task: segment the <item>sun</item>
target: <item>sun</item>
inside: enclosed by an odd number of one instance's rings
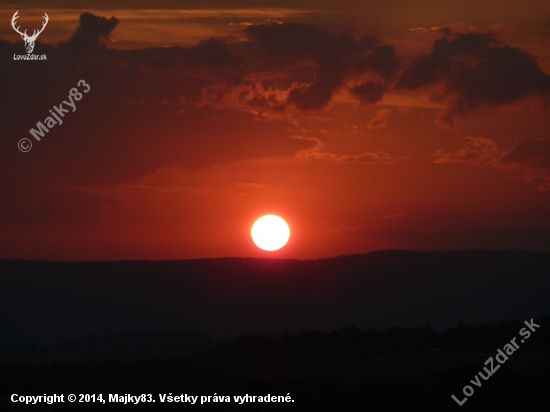
[[[290,235],[290,229],[286,222],[278,216],[274,215],[265,215],[257,220],[254,224],[251,231],[251,235],[254,242],[259,248],[268,251],[275,251],[281,249],[288,242]]]

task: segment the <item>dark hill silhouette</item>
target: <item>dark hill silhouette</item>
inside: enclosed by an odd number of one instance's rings
[[[529,252],[464,251],[443,252],[385,251],[309,261],[239,258],[168,261],[60,262],[42,261],[0,260],[0,344],[36,344],[55,343],[91,334],[117,334],[152,330],[203,331],[211,334],[214,339],[275,330],[299,331],[316,329],[327,331],[349,325],[364,329],[400,326],[406,327],[430,325],[438,329],[459,323],[475,323],[511,319],[527,319],[550,314],[550,254]]]

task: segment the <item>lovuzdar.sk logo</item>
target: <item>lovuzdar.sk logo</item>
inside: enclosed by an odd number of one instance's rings
[[[27,35],[27,28],[23,33],[19,29],[20,26],[16,26],[16,21],[19,17],[17,10],[13,15],[11,23],[14,30],[21,36],[24,41],[27,55],[14,55],[14,60],[45,60],[47,59],[45,54],[41,55],[36,55],[32,54],[34,49],[35,43],[38,37],[43,31],[48,23],[49,19],[48,15],[45,12],[43,18],[45,19],[42,23],[42,28],[39,30],[33,30],[33,34],[31,36]]]

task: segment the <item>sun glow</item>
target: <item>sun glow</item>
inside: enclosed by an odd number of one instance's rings
[[[282,248],[288,242],[290,235],[290,229],[286,222],[280,217],[273,215],[266,215],[257,220],[254,224],[251,231],[251,235],[254,242],[259,248],[268,251],[275,251]]]

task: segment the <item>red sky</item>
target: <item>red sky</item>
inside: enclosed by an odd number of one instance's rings
[[[0,164],[0,257],[35,259],[171,259],[234,256],[268,256],[306,259],[386,249],[446,250],[451,249],[550,249],[550,3],[543,1],[370,1],[166,1],[162,9],[150,1],[74,2],[59,0],[44,6],[39,2],[25,1],[0,8]],[[274,253],[263,252],[253,245],[249,231],[256,218],[269,213],[281,215],[289,224],[292,234],[288,246]],[[64,101],[82,78],[92,89],[38,142],[28,131]],[[9,21],[18,9],[20,30],[38,28],[44,11],[50,18],[33,51],[47,56],[47,61],[15,61],[13,56],[27,53]],[[23,137],[32,140],[32,150],[23,154],[16,146]]]

